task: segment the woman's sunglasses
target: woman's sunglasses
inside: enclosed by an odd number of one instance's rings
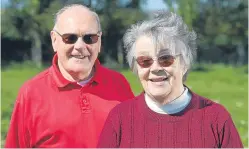
[[[136,59],[137,62],[139,66],[141,66],[143,68],[147,68],[151,66],[154,62],[156,59],[157,61],[161,67],[168,67],[174,63],[175,57],[171,55],[164,55],[162,56],[157,57],[159,58],[153,59],[152,57],[148,56],[138,56]]]
[[[52,30],[54,31],[61,36],[64,43],[69,44],[73,44],[77,42],[75,41],[77,41],[79,37],[82,37],[82,40],[87,44],[93,44],[97,42],[98,41],[99,33],[99,32],[96,34],[86,34],[82,36],[79,36],[76,34],[69,33],[63,34],[62,35],[58,32],[56,30]]]

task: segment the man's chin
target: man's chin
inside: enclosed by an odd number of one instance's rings
[[[90,71],[90,68],[82,67],[77,67],[72,69],[71,67],[70,71],[73,73],[86,73]]]

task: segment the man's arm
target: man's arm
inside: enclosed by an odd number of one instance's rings
[[[8,132],[7,135],[5,143],[5,148],[25,148],[30,147],[29,144],[29,134],[27,130],[28,130],[25,124],[27,120],[25,117],[25,103],[24,97],[25,99],[24,93],[25,95],[25,90],[22,88],[19,92],[18,96],[16,100],[12,114]]]
[[[120,94],[124,95],[124,100],[133,99],[135,97],[130,85],[127,79],[121,74],[121,77],[116,81],[120,81],[121,83],[121,87],[120,92],[123,92]]]

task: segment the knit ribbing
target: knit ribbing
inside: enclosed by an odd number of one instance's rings
[[[98,147],[109,148],[116,147],[117,142],[121,142],[117,147],[128,148],[126,147],[133,148],[203,148],[226,147],[234,147],[243,148],[240,138],[229,114],[224,107],[207,99],[195,94],[191,92],[192,96],[190,104],[182,111],[178,113],[170,115],[160,114],[153,111],[147,107],[143,94],[140,95],[133,100],[122,103],[114,108],[110,113],[100,138]],[[110,127],[110,122],[113,122],[114,128]],[[121,141],[117,140],[116,136],[120,136]],[[120,114],[120,117],[116,116]],[[108,120],[112,118],[112,121]],[[116,122],[120,121],[120,123]]]

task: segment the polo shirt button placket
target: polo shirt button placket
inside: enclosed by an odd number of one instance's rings
[[[80,104],[81,102],[80,106],[81,104],[81,109],[82,113],[89,113],[90,111],[90,104],[87,97],[83,95],[81,95],[80,98]]]

